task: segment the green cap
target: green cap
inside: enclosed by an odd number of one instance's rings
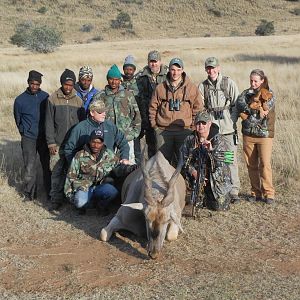
[[[205,68],[209,67],[213,67],[214,68],[218,66],[219,66],[219,62],[217,58],[215,57],[210,57],[206,59],[205,64]]]
[[[204,122],[208,123],[206,122],[211,121],[211,119],[210,114],[206,111],[202,111],[204,112],[198,112],[195,118],[195,125],[200,122]]]
[[[113,64],[115,65],[112,65],[107,74],[107,79],[109,78],[113,78],[122,79],[122,75],[118,67],[116,66],[118,65]]]
[[[169,66],[170,69],[172,65],[176,65],[176,64],[180,66],[182,68],[184,67],[183,62],[180,58],[174,58],[170,61]]]

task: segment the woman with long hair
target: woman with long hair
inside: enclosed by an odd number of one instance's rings
[[[251,185],[251,194],[249,198],[249,202],[258,201],[262,201],[268,204],[273,204],[275,192],[272,181],[272,176],[271,157],[274,133],[275,117],[275,98],[273,92],[270,90],[267,77],[261,69],[253,69],[250,74],[250,87],[242,92],[237,101],[237,109],[242,119],[243,149]]]

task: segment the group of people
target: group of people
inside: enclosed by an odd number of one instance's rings
[[[88,66],[83,66],[79,71],[78,82],[73,71],[66,69],[60,76],[61,87],[50,95],[40,89],[43,74],[34,70],[29,72],[27,89],[14,100],[14,117],[21,136],[22,153],[25,167],[23,196],[29,201],[36,197],[36,160],[38,152],[42,166],[45,189],[51,201],[51,209],[58,210],[67,197],[81,212],[90,207],[95,207],[104,212],[112,201],[118,197],[119,191],[118,182],[139,166],[141,158],[141,144],[147,144],[149,158],[159,150],[171,164],[175,165],[183,160],[183,174],[189,182],[198,179],[199,149],[206,149],[205,184],[206,206],[213,209],[227,209],[230,203],[240,202],[239,193],[240,186],[237,157],[237,121],[240,116],[242,120],[243,148],[248,169],[251,186],[249,201],[263,201],[271,205],[274,199],[271,163],[272,139],[274,135],[275,99],[269,87],[267,78],[262,70],[256,69],[250,73],[250,87],[240,94],[234,80],[221,74],[221,69],[218,59],[214,57],[206,58],[204,67],[208,78],[196,86],[186,74],[183,61],[179,58],[173,58],[167,67],[162,62],[160,53],[156,50],[148,52],[148,64],[138,73],[133,55],[126,56],[123,66],[123,75],[115,64],[107,72],[107,85],[101,90],[93,87],[93,70]],[[224,151],[229,151],[234,155],[231,161],[224,159]]]

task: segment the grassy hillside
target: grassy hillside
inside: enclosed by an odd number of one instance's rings
[[[10,37],[13,33],[16,25],[22,22],[31,22],[53,26],[62,32],[66,43],[84,43],[102,39],[108,41],[114,40],[170,38],[187,37],[222,36],[249,36],[254,35],[255,29],[262,19],[274,21],[275,35],[292,34],[299,33],[299,13],[300,5],[299,1],[275,0],[260,0],[256,1],[250,0],[209,0],[205,1],[193,0],[186,1],[182,0],[175,1],[143,0],[93,0],[89,1],[61,0],[48,1],[44,0],[1,0],[0,26],[5,29],[0,31],[0,41],[3,46],[7,46]],[[115,19],[120,12],[127,13],[131,19],[127,23],[132,23],[132,28],[113,29],[110,22]]]

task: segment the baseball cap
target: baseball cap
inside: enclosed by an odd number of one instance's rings
[[[207,67],[211,67],[215,68],[215,67],[219,66],[219,62],[217,58],[215,57],[210,57],[206,59],[205,64],[205,68]]]
[[[89,110],[91,111],[95,111],[99,113],[107,112],[107,107],[106,107],[104,102],[100,100],[95,100],[91,102],[89,106]]]
[[[202,111],[204,112],[198,112],[195,118],[195,125],[200,122],[204,122],[208,123],[206,122],[211,121],[211,119],[210,114],[206,111]]]
[[[102,130],[98,129],[95,130],[94,129],[90,135],[90,140],[96,139],[100,139],[100,140],[104,141],[104,135]]]
[[[151,61],[160,61],[161,59],[160,53],[156,50],[152,50],[154,51],[150,51],[148,54],[148,62]]]
[[[180,58],[174,58],[170,61],[169,66],[169,68],[173,65],[177,64],[178,65],[182,68],[184,67],[183,62]]]

